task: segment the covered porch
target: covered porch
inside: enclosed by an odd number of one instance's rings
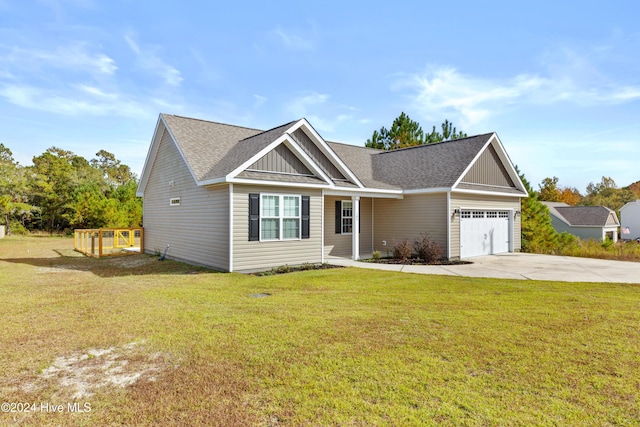
[[[355,260],[372,257],[371,255],[381,243],[377,245],[374,240],[375,236],[375,208],[377,199],[402,199],[402,194],[387,194],[357,193],[342,191],[326,191],[323,197],[324,202],[323,213],[323,246],[325,258],[332,257],[349,258]]]

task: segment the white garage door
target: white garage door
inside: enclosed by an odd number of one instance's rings
[[[498,210],[462,210],[460,216],[460,257],[464,258],[482,255],[486,255],[509,252],[509,222],[510,212]]]

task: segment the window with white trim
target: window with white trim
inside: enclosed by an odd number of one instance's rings
[[[353,230],[353,201],[341,201],[341,230],[342,234],[351,234]]]
[[[181,204],[181,200],[178,196],[178,198],[171,198],[170,201],[170,206],[179,206]]]
[[[284,195],[262,194],[260,206],[260,240],[293,240],[300,239],[301,219],[301,197],[292,195]]]

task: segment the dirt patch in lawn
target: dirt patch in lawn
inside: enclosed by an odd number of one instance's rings
[[[144,343],[133,342],[120,347],[112,347],[101,349],[91,349],[81,352],[76,352],[63,356],[57,357],[49,367],[43,369],[35,381],[26,383],[20,388],[26,392],[34,392],[52,385],[64,395],[74,399],[80,399],[90,397],[100,389],[107,387],[125,388],[141,380],[155,381],[158,374],[165,370],[168,365],[166,355],[159,353],[150,354],[144,351]]]

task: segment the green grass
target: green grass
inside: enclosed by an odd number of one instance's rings
[[[96,260],[74,256],[71,239],[34,237],[0,239],[0,401],[65,403],[73,400],[69,391],[59,380],[41,378],[57,358],[113,347],[119,349],[131,342],[141,343],[127,356],[129,365],[155,364],[158,372],[124,388],[105,385],[92,396],[75,400],[90,403],[91,413],[0,414],[0,424],[45,425],[430,425],[638,425],[640,417],[640,285],[564,283],[413,275],[362,269],[315,270],[263,277],[217,273],[144,255]],[[250,298],[259,292],[272,294],[264,298]],[[101,358],[90,356],[86,364]]]

